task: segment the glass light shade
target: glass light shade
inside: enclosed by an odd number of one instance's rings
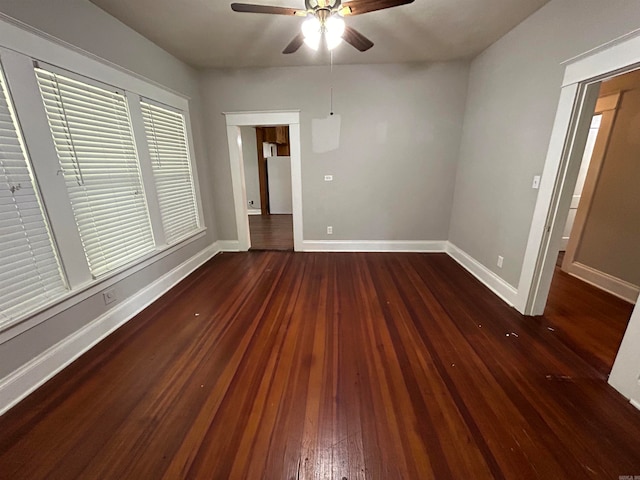
[[[328,18],[325,23],[325,35],[328,49],[331,50],[338,46],[342,41],[342,37],[344,33],[345,29],[345,23],[343,19],[335,15]]]
[[[308,19],[303,22],[302,27],[302,32],[304,36],[304,42],[310,47],[314,50],[318,50],[320,43],[322,35],[322,27],[321,23],[318,18],[314,16],[310,16]]]

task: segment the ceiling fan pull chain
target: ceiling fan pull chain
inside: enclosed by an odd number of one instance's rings
[[[330,116],[334,116],[333,105],[333,51],[329,50],[330,56]]]

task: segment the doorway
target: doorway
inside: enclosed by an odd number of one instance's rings
[[[299,111],[272,111],[268,112],[243,112],[225,113],[227,128],[227,134],[237,234],[237,251],[248,251],[251,246],[251,238],[249,220],[249,208],[243,158],[241,127],[249,127],[260,126],[264,127],[287,126],[289,137],[290,171],[292,215],[291,219],[293,234],[293,250],[298,251],[303,251],[303,228],[301,153]]]
[[[544,316],[564,342],[604,375],[610,372],[640,290],[640,258],[637,254],[637,246],[640,242],[640,192],[637,187],[640,182],[640,145],[636,133],[640,128],[640,70],[611,77],[601,82],[571,200]],[[568,181],[563,190],[571,189],[571,185]]]
[[[272,126],[241,127],[242,147],[251,246],[251,250],[293,250],[293,215],[291,169],[291,158],[288,125]]]
[[[597,100],[569,209],[544,317],[570,347],[605,376],[610,372],[640,290],[640,260],[635,247],[640,243],[640,195],[636,186],[640,181],[640,166],[637,161],[640,156],[640,145],[634,133],[640,126],[640,70],[611,77],[601,83]]]
[[[590,52],[566,63],[560,96],[528,241],[515,304],[518,310],[527,315],[542,315],[547,302],[562,236],[582,157],[596,106],[602,82],[621,74],[640,69],[640,35],[621,39],[614,44]],[[611,385],[640,407],[640,349],[636,348],[640,340],[640,308],[636,305],[633,311],[608,380]],[[631,180],[637,191],[638,179]]]

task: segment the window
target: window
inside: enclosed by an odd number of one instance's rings
[[[91,274],[97,277],[128,263],[155,249],[126,99],[122,92],[76,80],[47,69],[36,68],[36,74],[59,161]]]
[[[141,99],[141,106],[149,150],[164,232],[167,244],[172,244],[199,228],[199,223],[196,198],[191,170],[187,140],[185,120],[183,114]]]
[[[27,156],[26,151],[2,70],[0,68],[0,324],[16,319],[48,303],[62,295],[67,291],[52,239]]]

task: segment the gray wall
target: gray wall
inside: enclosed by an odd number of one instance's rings
[[[195,151],[205,213],[205,222],[208,228],[207,236],[183,248],[115,285],[116,292],[120,301],[144,287],[203,249],[216,240],[215,219],[212,214],[208,163],[204,146],[197,76],[196,72],[116,20],[86,0],[22,0],[16,1],[0,0],[0,11],[40,30],[52,35],[183,94],[191,97],[190,106]],[[0,345],[0,379],[32,358],[76,331],[107,311],[100,294],[80,303],[68,310]]]
[[[244,164],[245,183],[247,198],[247,202],[253,201],[253,209],[261,209],[259,174],[258,165],[257,144],[256,129],[253,127],[241,127],[242,149]],[[231,204],[229,207],[232,208]]]
[[[207,123],[210,129],[209,154],[213,166],[214,188],[220,239],[236,239],[228,150],[223,112],[234,111],[301,109],[301,124],[304,240],[447,240],[452,196],[462,124],[468,71],[467,63],[456,62],[443,64],[432,64],[334,66],[333,79],[328,66],[237,70],[210,70],[203,75],[201,84]],[[312,153],[311,119],[328,117],[330,107],[330,83],[334,85],[334,111],[342,117],[341,143],[338,150],[320,154]],[[326,236],[326,225],[333,225],[334,236]],[[334,182],[324,182],[324,174],[334,175]]]
[[[531,187],[533,176],[542,172],[560,92],[563,69],[561,62],[638,28],[640,24],[640,2],[633,0],[553,0],[476,58],[471,65],[463,133],[449,238],[455,244],[517,288],[537,193]],[[498,270],[496,263],[498,254],[504,256],[504,268]]]

